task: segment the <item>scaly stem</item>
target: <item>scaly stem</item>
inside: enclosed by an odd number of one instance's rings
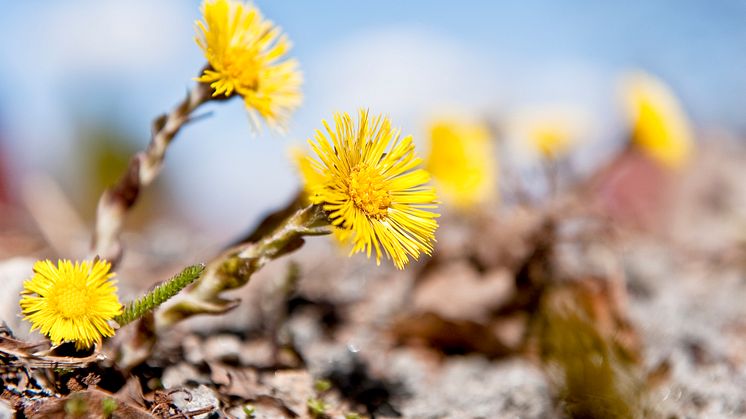
[[[181,272],[168,280],[158,285],[152,290],[142,297],[125,305],[123,313],[113,319],[121,326],[123,326],[142,317],[145,314],[157,308],[162,304],[174,296],[180,291],[197,280],[206,267],[202,264],[189,266]]]
[[[188,93],[185,99],[174,108],[170,113],[162,115],[154,120],[153,124],[151,141],[147,148],[133,156],[126,171],[116,184],[106,190],[99,199],[96,216],[96,221],[92,244],[92,256],[98,256],[108,261],[114,266],[118,263],[122,253],[122,246],[120,242],[120,237],[126,214],[136,202],[141,189],[145,188],[156,178],[160,171],[163,163],[167,147],[182,127],[188,122],[194,110],[211,99],[212,89],[207,84],[199,83]]]
[[[298,249],[303,243],[303,236],[330,234],[329,221],[321,206],[312,205],[297,211],[280,224],[270,233],[256,242],[242,244],[228,250],[208,264],[205,274],[195,285],[174,299],[174,303],[157,313],[156,322],[157,329],[166,327],[197,314],[222,314],[236,307],[239,301],[225,299],[220,296],[222,292],[242,287],[250,280],[251,276],[268,262]]]

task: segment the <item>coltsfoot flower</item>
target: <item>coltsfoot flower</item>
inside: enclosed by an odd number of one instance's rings
[[[693,147],[693,136],[689,121],[672,91],[661,81],[646,73],[638,72],[626,76],[622,82],[622,95],[627,115],[631,126],[632,143],[647,155],[666,166],[673,168],[681,167],[690,158]]]
[[[111,264],[100,260],[72,264],[70,260],[59,260],[56,267],[50,260],[36,262],[33,268],[34,274],[30,280],[25,281],[20,304],[25,319],[31,322],[32,328],[49,337],[54,345],[67,341],[74,342],[77,349],[89,348],[104,337],[114,336],[114,331],[107,321],[122,313],[122,306],[119,301],[116,292],[115,280],[110,279],[116,274],[109,272]]]
[[[536,120],[528,129],[528,136],[529,140],[538,153],[547,159],[553,160],[563,156],[568,152],[576,139],[574,127],[569,123],[560,119],[553,119]]]
[[[512,136],[516,137],[520,142],[521,148],[527,150],[530,154],[549,161],[559,160],[565,157],[576,147],[580,145],[580,141],[584,136],[589,128],[588,119],[583,111],[570,105],[544,105],[523,109],[513,116],[509,124],[509,130]]]
[[[439,193],[445,200],[460,208],[467,208],[479,203],[485,202],[495,195],[497,191],[496,181],[497,171],[497,162],[493,145],[488,128],[484,124],[472,121],[455,119],[442,119],[432,124],[430,128],[430,147],[429,154],[426,160],[426,168],[433,176],[437,184]]]
[[[271,126],[282,125],[302,100],[300,89],[302,77],[295,59],[284,59],[291,46],[289,40],[272,22],[265,20],[258,9],[252,5],[236,0],[205,0],[202,4],[202,13],[204,21],[197,21],[198,33],[196,40],[210,65],[197,80],[203,83],[208,83],[214,89],[213,96],[230,96],[235,93],[241,95],[254,123],[258,124],[257,115],[262,117]]]
[[[323,121],[326,132],[317,129],[314,139],[308,141],[319,159],[308,157],[311,166],[301,171],[312,202],[323,206],[333,225],[342,230],[338,237],[352,243],[352,253],[365,251],[368,256],[375,250],[377,264],[384,253],[400,270],[412,259],[417,259],[421,253],[431,254],[433,246],[438,214],[432,212],[437,206],[435,191],[428,183],[431,175],[421,167],[422,160],[415,155],[411,136],[400,139],[399,131],[392,129],[389,118],[378,116],[370,119],[367,111],[360,111],[357,123],[346,113],[334,115],[334,128]]]

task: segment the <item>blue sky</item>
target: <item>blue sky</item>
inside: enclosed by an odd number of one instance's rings
[[[179,199],[196,194],[206,199],[185,211],[204,226],[226,231],[287,198],[298,184],[287,164],[285,148],[300,143],[334,111],[370,107],[372,111],[388,113],[405,132],[421,137],[430,116],[453,111],[499,117],[526,106],[563,102],[585,110],[600,128],[593,135],[612,138],[620,126],[615,94],[617,77],[626,70],[640,68],[660,76],[671,85],[700,129],[716,127],[743,131],[746,127],[746,1],[620,1],[616,2],[568,1],[371,1],[288,1],[256,1],[261,10],[286,31],[294,42],[293,54],[300,60],[306,78],[304,106],[296,113],[287,136],[253,133],[239,102],[210,107],[214,116],[188,127],[177,140],[168,157],[166,173]],[[65,2],[5,2],[0,19],[0,112],[0,123],[6,148],[22,173],[73,166],[77,121],[104,118],[123,128],[144,147],[152,118],[172,106],[184,93],[204,61],[192,38],[199,2],[172,0],[93,1],[77,0]],[[240,199],[225,203],[225,189],[247,191]]]

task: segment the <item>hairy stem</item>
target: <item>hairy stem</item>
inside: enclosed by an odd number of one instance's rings
[[[187,291],[174,299],[174,303],[157,313],[156,322],[157,328],[166,327],[197,314],[222,314],[236,307],[239,301],[221,298],[221,293],[244,286],[250,280],[251,276],[268,262],[296,250],[303,245],[303,236],[330,234],[329,221],[321,206],[312,205],[299,210],[288,217],[271,232],[256,242],[241,244],[228,250],[209,263],[204,276]]]
[[[137,201],[140,191],[151,183],[158,175],[162,166],[167,148],[170,143],[183,126],[189,121],[194,110],[211,99],[212,89],[206,84],[198,83],[176,107],[169,113],[156,118],[153,123],[151,140],[147,148],[133,156],[126,171],[116,184],[107,189],[100,198],[97,209],[95,229],[93,234],[92,247],[92,253],[108,261],[114,266],[119,262],[122,254],[122,246],[120,242],[120,236],[127,212]]]
[[[152,290],[142,297],[127,304],[124,309],[122,314],[114,318],[114,319],[121,327],[140,318],[147,313],[155,309],[178,293],[199,278],[205,268],[203,264],[189,266],[181,272],[168,280],[158,285]]]

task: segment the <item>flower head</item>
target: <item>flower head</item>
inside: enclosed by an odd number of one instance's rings
[[[116,274],[109,272],[110,263],[99,260],[74,264],[68,260],[59,260],[56,267],[50,260],[36,262],[33,268],[34,274],[30,280],[25,281],[20,304],[25,319],[32,323],[32,330],[39,330],[42,334],[47,335],[55,345],[67,341],[75,342],[76,348],[81,349],[88,348],[103,337],[113,336],[115,330],[107,323],[115,316],[121,314],[122,308],[116,293],[115,281],[110,279]]]
[[[308,140],[318,158],[307,157],[313,170],[301,170],[313,203],[323,205],[333,225],[343,230],[339,237],[352,243],[352,253],[364,251],[370,256],[375,249],[377,264],[384,253],[400,269],[412,259],[417,259],[421,253],[431,254],[438,214],[429,211],[437,207],[434,189],[428,185],[430,175],[421,167],[421,160],[415,156],[412,137],[400,138],[399,132],[391,128],[389,119],[381,116],[370,118],[367,111],[360,111],[357,123],[346,113],[334,115],[335,128],[323,121],[327,133],[317,130],[314,140]]]
[[[584,113],[579,110],[567,105],[543,105],[539,107],[528,108],[521,111],[513,118],[511,128],[514,134],[531,154],[550,161],[563,158],[576,146],[588,127]]]
[[[263,117],[270,126],[281,125],[300,103],[301,99],[300,87],[302,79],[297,62],[293,59],[283,59],[290,48],[290,42],[273,23],[264,19],[257,8],[237,0],[205,0],[202,5],[203,22],[197,21],[198,30],[197,43],[203,51],[210,65],[197,80],[203,83],[209,83],[214,90],[213,96],[230,96],[234,93],[241,95],[250,114],[256,123],[256,115]]]
[[[633,73],[622,80],[622,94],[626,111],[632,130],[632,143],[647,155],[666,166],[673,168],[681,167],[691,155],[693,146],[692,131],[686,116],[674,95],[664,83],[650,75],[643,73]]]
[[[488,128],[483,124],[471,121],[455,120],[438,120],[430,126],[430,150],[426,162],[426,168],[433,176],[445,199],[453,203],[456,207],[467,208],[476,204],[486,201],[496,194],[496,169],[497,163]]]

